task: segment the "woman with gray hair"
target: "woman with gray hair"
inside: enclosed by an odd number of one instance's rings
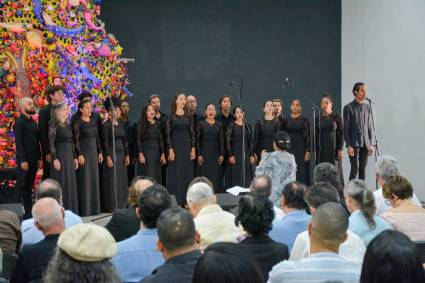
[[[52,110],[52,119],[49,125],[49,134],[48,134],[53,166],[51,168],[51,178],[59,182],[59,183],[63,189],[62,198],[63,196],[63,206],[68,210],[78,213],[78,197],[77,190],[76,169],[78,169],[78,162],[76,156],[72,129],[68,119],[70,111],[69,107],[66,103],[55,104]]]
[[[374,214],[376,210],[374,197],[372,192],[368,190],[365,182],[359,179],[355,179],[350,181],[348,185],[344,189],[345,202],[349,211],[351,214],[349,218],[349,230],[357,234],[363,241],[366,246],[379,234],[383,231],[391,228],[389,223]]]

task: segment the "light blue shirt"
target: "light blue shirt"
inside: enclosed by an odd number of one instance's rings
[[[361,264],[351,262],[335,253],[323,253],[315,253],[299,261],[284,261],[274,266],[269,275],[268,283],[311,282],[330,282],[353,283],[358,283],[360,278],[361,268]]]
[[[127,239],[117,243],[117,253],[112,259],[112,261],[117,270],[120,277],[123,282],[138,282],[145,277],[151,275],[152,271],[164,263],[164,259],[161,253],[156,249],[156,245],[158,238],[157,229],[140,229],[137,234]],[[173,281],[171,277],[169,281]]]
[[[36,243],[44,239],[44,236],[42,232],[35,227],[33,218],[29,218],[31,219],[24,220],[21,225],[22,235],[22,243],[21,248],[26,245]],[[64,219],[66,228],[73,226],[77,224],[83,223],[81,217],[73,213],[73,212],[69,210],[65,210]]]
[[[349,220],[349,227],[348,229],[357,234],[363,241],[366,247],[377,235],[383,231],[391,228],[390,224],[379,216],[374,216],[375,227],[370,227],[364,215],[360,210],[356,210],[350,215]]]
[[[291,250],[294,242],[297,235],[307,230],[307,226],[311,219],[311,216],[307,214],[304,210],[296,210],[291,212],[290,212],[284,216],[282,220],[274,221],[272,229],[269,233],[269,235],[274,241],[285,244],[287,245],[289,250]]]

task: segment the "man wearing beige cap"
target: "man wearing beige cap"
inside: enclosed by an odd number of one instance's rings
[[[44,271],[45,271],[57,245],[59,234],[63,232],[65,228],[64,217],[64,210],[55,199],[47,197],[39,200],[35,203],[32,209],[32,214],[34,218],[35,226],[43,233],[45,238],[37,243],[24,246],[18,257],[16,269],[12,277],[11,282],[30,282],[40,280]]]
[[[44,282],[52,283],[61,282],[75,282],[84,283],[105,282],[118,283],[120,281],[114,268],[110,260],[116,253],[116,244],[114,239],[110,233],[104,228],[94,224],[78,224],[67,229],[62,233],[58,240],[58,248],[48,267],[44,278]]]

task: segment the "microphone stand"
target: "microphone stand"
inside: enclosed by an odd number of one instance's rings
[[[374,113],[372,105],[373,104],[371,100],[369,98],[368,100],[370,108],[370,112],[369,114],[372,120],[373,131],[375,139],[375,145],[374,145],[376,150],[374,150],[375,162],[376,164],[378,156],[380,155],[378,143],[378,139],[377,137],[375,123],[374,116],[373,112]],[[376,178],[375,182],[376,190],[378,190],[378,182]]]
[[[288,86],[298,95],[302,97],[310,104],[312,108],[313,122],[313,144],[314,160],[314,164],[317,165],[320,157],[320,142],[321,128],[320,130],[321,120],[320,114],[322,109],[318,106],[308,98],[305,94],[301,92],[289,78],[286,78],[284,84],[283,88],[286,86]],[[318,142],[317,144],[316,129],[316,111],[317,109],[319,113],[318,118]],[[315,146],[318,145],[317,147]],[[311,161],[311,156],[310,159]]]
[[[242,153],[241,157],[242,161],[241,168],[242,172],[241,177],[242,178],[241,183],[244,188],[246,187],[246,164],[245,139],[246,113],[244,113],[244,115],[242,127]],[[241,75],[240,80],[240,85],[239,90],[234,81],[232,81],[230,85],[231,85],[234,93],[239,99],[241,109],[242,108],[243,108],[242,100],[243,82],[243,78]]]

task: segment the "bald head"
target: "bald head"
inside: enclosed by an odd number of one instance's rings
[[[50,179],[46,179],[39,183],[39,184],[36,191],[36,199],[39,200],[45,197],[49,197],[55,199],[61,206],[62,204],[62,190],[60,185],[56,180],[52,179],[48,178]]]
[[[141,195],[146,189],[152,186],[156,183],[154,179],[148,178],[141,178],[137,179],[134,179],[129,189],[128,202],[130,206],[137,206]]]
[[[333,202],[329,202],[320,206],[312,216],[311,224],[309,226],[309,231],[313,243],[313,238],[316,243],[315,243],[330,249],[335,249],[335,247],[337,252],[339,247],[346,239],[346,234],[348,227],[348,216],[344,209],[338,204]]]
[[[22,113],[30,115],[35,114],[35,109],[34,102],[31,98],[27,97],[24,97],[19,100],[19,106],[20,110]]]
[[[35,224],[39,230],[41,230],[45,235],[52,234],[58,234],[64,230],[64,210],[54,198],[46,197],[42,198],[35,203],[32,210],[32,214],[34,219]]]
[[[207,183],[199,182],[189,187],[187,193],[186,198],[188,205],[193,217],[196,217],[201,209],[206,206],[216,203],[216,198],[214,194],[213,190]]]
[[[271,194],[272,186],[272,181],[270,177],[266,175],[258,175],[260,176],[256,176],[252,181],[250,187],[251,192],[259,193],[264,195],[268,198]]]

